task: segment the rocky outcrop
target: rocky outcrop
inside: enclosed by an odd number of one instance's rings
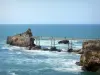
[[[57,43],[59,44],[69,44],[69,40],[62,40]]]
[[[83,53],[80,58],[80,65],[83,66],[83,70],[91,71],[94,72],[98,72],[99,71],[100,73],[100,40],[90,40],[83,43],[83,49],[82,47]]]
[[[35,47],[34,40],[36,39],[32,38],[32,34],[31,29],[28,29],[26,32],[12,36],[8,36],[7,39],[7,44],[9,44],[15,46],[25,47],[29,47],[29,49],[32,49],[30,48]]]

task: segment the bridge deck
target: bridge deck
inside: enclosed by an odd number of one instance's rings
[[[32,38],[38,39],[42,39],[46,40],[50,39],[61,40],[65,40],[63,39],[70,40],[84,40],[82,41],[89,40],[100,40],[100,38],[91,39],[79,38],[73,38],[61,37],[47,37],[39,36],[35,36]]]

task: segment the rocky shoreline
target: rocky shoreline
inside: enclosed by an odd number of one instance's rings
[[[100,40],[88,40],[90,41],[85,41],[83,44],[83,49],[82,47],[83,53],[80,58],[80,65],[81,65],[83,70],[95,72],[100,72]]]
[[[82,49],[77,50],[69,49],[68,52],[72,52],[76,53],[81,54],[80,61],[75,64],[77,64],[83,67],[81,68],[86,71],[99,72],[100,70],[100,40],[89,40],[84,42],[83,41]],[[41,49],[45,51],[46,50],[52,51],[56,51],[60,52],[63,51],[55,48],[57,47],[51,47],[50,49],[46,48],[42,49],[41,46],[38,46],[34,43],[35,39],[34,40],[33,35],[30,28],[26,31],[26,32],[12,36],[8,36],[7,39],[7,44],[15,46],[24,47],[25,47],[30,50],[37,50]],[[67,40],[63,40],[58,42],[59,44],[64,43],[65,44],[69,44],[69,41]]]

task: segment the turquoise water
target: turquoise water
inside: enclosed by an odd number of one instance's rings
[[[5,24],[2,25],[1,23],[0,28],[0,36],[4,37],[7,36],[15,34],[26,31],[28,28],[31,28],[34,36],[52,36],[61,37],[76,38],[99,38],[100,36],[100,32],[99,34],[100,30],[100,26],[99,24],[97,25],[98,24],[92,25],[81,25],[83,24],[79,25],[76,25],[75,23],[75,25],[61,24],[56,25],[58,24],[55,25],[51,24],[44,24],[46,25],[40,24],[35,24],[37,25],[33,24],[34,25],[30,24],[18,24],[12,25],[14,24],[10,25],[12,24],[7,25]]]
[[[21,25],[11,26],[6,25],[7,26],[0,26],[0,59],[0,75],[100,75],[99,73],[87,72],[85,72],[81,70],[81,66],[77,66],[75,63],[80,60],[80,55],[78,54],[63,52],[54,52],[46,51],[32,50],[30,51],[24,48],[13,46],[7,45],[6,42],[6,37],[9,35],[14,35],[14,34],[26,31],[29,28],[31,28],[33,33],[33,35],[37,36],[41,36],[41,35],[45,36],[49,36],[68,37],[77,37],[82,38],[83,34],[85,39],[85,36],[88,36],[89,39],[91,35],[93,39],[94,38],[97,38],[98,34],[99,28],[99,26],[92,26],[94,27],[87,26],[85,30],[87,30],[83,32],[84,26],[83,25],[83,30],[82,28],[78,28],[81,31],[77,30],[77,28],[78,27],[73,27],[73,30],[75,31],[70,30],[73,32],[71,32],[66,29],[72,28],[69,26],[43,26],[45,25],[39,26],[26,25],[20,26]],[[73,48],[77,49],[81,48],[82,44],[82,42],[75,40],[71,42],[73,42]],[[50,44],[50,40],[41,40],[41,45],[46,46]],[[66,50],[67,46],[65,45],[55,45],[59,48],[62,48]],[[95,31],[92,33],[96,33],[94,32],[98,33],[93,36],[92,34],[89,34],[91,30],[92,29]],[[84,32],[82,33],[81,35],[77,34],[76,33],[76,32],[80,32],[79,33]],[[85,32],[87,32],[88,29],[88,33]],[[90,35],[86,35],[87,34],[88,34]],[[56,43],[58,42],[57,40]],[[75,28],[76,30],[74,30]],[[75,33],[73,33],[74,31]],[[95,29],[97,30],[94,30]]]

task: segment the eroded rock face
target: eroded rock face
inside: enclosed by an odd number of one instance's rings
[[[83,49],[82,47],[83,53],[80,58],[80,63],[83,67],[83,69],[88,71],[97,72],[99,70],[100,70],[100,40],[90,40],[83,43]],[[100,72],[100,71],[99,71],[99,72]]]
[[[28,46],[33,47],[35,46],[34,41],[36,39],[32,38],[32,34],[31,29],[28,29],[26,32],[12,36],[8,36],[7,39],[7,44],[9,44],[15,46],[26,47],[30,47]]]

